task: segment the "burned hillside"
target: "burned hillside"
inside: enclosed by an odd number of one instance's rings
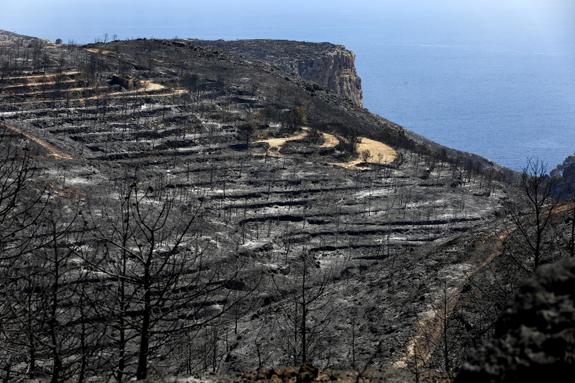
[[[348,368],[368,364],[373,367],[409,369],[421,323],[433,328],[437,316],[429,315],[445,291],[458,294],[469,277],[492,260],[489,253],[473,250],[479,241],[488,242],[500,231],[511,188],[507,181],[513,174],[481,158],[439,146],[365,110],[346,95],[260,55],[255,60],[222,43],[187,40],[132,40],[82,46],[64,45],[2,32],[0,36],[0,121],[9,169],[33,169],[34,177],[23,177],[21,188],[38,197],[32,201],[7,184],[7,208],[1,212],[7,219],[25,223],[15,237],[3,238],[3,271],[11,282],[2,286],[4,298],[17,291],[19,301],[0,304],[5,329],[0,356],[8,375],[64,379],[113,378],[117,381],[157,376],[246,371],[264,366],[296,365],[311,359],[320,367]],[[14,206],[30,203],[29,216],[23,221]],[[312,55],[313,44],[303,53]]]

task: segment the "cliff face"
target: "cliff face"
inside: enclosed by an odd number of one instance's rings
[[[360,79],[356,72],[355,65],[355,55],[351,52],[340,46],[336,46],[334,50],[325,55],[298,62],[298,73],[303,79],[315,82],[324,87],[332,90],[350,99],[357,105],[361,106],[363,97]]]
[[[261,61],[277,67],[284,72],[297,75],[307,81],[315,82],[319,85],[351,100],[355,105],[362,106],[363,97],[360,78],[357,74],[355,66],[355,55],[343,46],[326,43],[313,43],[290,41],[266,40],[249,40],[227,41],[220,40],[216,41],[198,41],[197,43],[219,49],[236,54],[248,59]]]

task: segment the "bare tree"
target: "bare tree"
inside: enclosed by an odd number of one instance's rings
[[[11,314],[10,319],[4,322],[6,334],[5,343],[13,347],[19,345],[26,351],[20,354],[27,361],[29,374],[32,378],[39,368],[44,368],[53,383],[65,381],[76,376],[79,382],[84,382],[91,352],[96,345],[89,333],[87,321],[89,307],[79,292],[86,288],[79,263],[75,261],[85,231],[78,223],[78,212],[69,207],[50,203],[30,234],[34,246],[30,251],[20,255],[17,262],[19,266],[12,269],[9,275],[11,283],[9,292],[16,299],[5,302]]]
[[[33,180],[36,176],[28,147],[21,147],[16,139],[7,132],[12,132],[6,127],[2,127],[3,131],[0,137],[0,309],[0,360],[9,376],[15,361],[26,361],[30,372],[36,370],[37,350],[36,335],[39,328],[39,310],[41,306],[35,293],[37,275],[27,260],[32,252],[40,248],[36,238],[39,232],[39,223],[49,199],[45,189]]]
[[[124,194],[120,193],[117,199],[109,204],[93,207],[99,214],[95,217],[92,210],[92,225],[95,229],[94,254],[90,254],[89,263],[96,259],[95,269],[105,271],[105,275],[114,282],[104,284],[109,297],[106,303],[97,307],[101,316],[109,318],[108,323],[112,329],[112,333],[107,336],[112,339],[115,367],[112,373],[115,379],[121,383],[126,379],[128,363],[130,359],[127,348],[129,342],[135,338],[135,334],[131,332],[128,314],[131,308],[133,290],[129,289],[128,276],[128,264],[130,260],[128,252],[129,242],[133,236],[131,218],[132,197],[131,197],[132,189],[124,189]],[[116,249],[109,246],[110,242],[118,244]]]
[[[133,344],[137,350],[135,378],[144,379],[148,376],[149,360],[160,350],[172,347],[169,342],[179,342],[181,336],[189,331],[195,331],[223,314],[232,305],[216,310],[207,309],[216,302],[229,302],[225,286],[237,274],[233,264],[228,263],[226,268],[208,265],[218,260],[207,257],[211,250],[209,242],[201,239],[202,209],[198,207],[190,211],[177,204],[177,198],[160,187],[156,193],[151,186],[142,191],[139,184],[135,182],[124,189],[114,212],[105,212],[100,217],[94,212],[94,220],[102,222],[95,225],[98,238],[104,247],[103,258],[92,266],[109,278],[112,297],[106,310],[110,312],[118,332],[118,337],[115,341],[119,358],[115,375],[117,381],[127,378],[127,367],[129,363],[128,344]]]
[[[247,123],[240,126],[239,130],[240,136],[246,148],[249,148],[251,140],[259,125],[261,121],[261,113],[257,112],[255,113],[250,113],[247,117]]]
[[[575,257],[575,190],[571,199],[572,209],[571,225],[570,242],[569,249],[570,253],[570,257]]]
[[[441,321],[441,332],[442,330],[441,338],[443,366],[445,372],[450,373],[452,368],[451,365],[451,340],[449,336],[450,326],[451,323],[450,318],[451,310],[453,306],[447,285],[447,282],[445,282],[441,293],[442,295],[439,307],[436,308],[439,317]]]
[[[331,274],[330,272],[317,270],[319,266],[315,264],[313,257],[305,251],[300,255],[292,266],[297,274],[293,282],[285,282],[288,286],[280,286],[274,278],[276,289],[286,295],[285,302],[282,308],[282,320],[280,324],[281,331],[285,333],[286,351],[295,364],[299,363],[303,364],[311,360],[321,342],[321,337],[330,323],[331,309],[326,298],[328,293],[327,289]]]
[[[510,216],[523,242],[527,248],[532,260],[533,270],[540,266],[543,260],[543,243],[547,232],[549,228],[554,209],[557,205],[557,201],[553,195],[554,180],[547,175],[547,170],[545,165],[542,161],[530,159],[523,171],[521,176],[520,187],[522,194],[522,204],[511,208],[510,212]]]
[[[360,157],[362,161],[362,162],[367,163],[368,161],[371,157],[371,152],[369,150],[365,150],[360,153]]]
[[[56,210],[51,208],[41,222],[42,232],[39,237],[47,239],[36,256],[41,260],[42,280],[40,287],[44,303],[47,347],[50,354],[51,376],[51,383],[56,383],[67,380],[71,377],[70,367],[64,365],[68,350],[76,348],[77,339],[71,336],[69,325],[75,318],[77,314],[77,297],[74,290],[69,288],[76,276],[75,266],[70,260],[77,254],[76,247],[81,238],[72,238],[76,233],[83,234],[75,228],[77,214],[66,209],[58,210],[72,216],[72,220],[66,220]],[[74,306],[73,310],[66,309]]]
[[[11,137],[5,133],[0,139],[1,158],[0,163],[0,261],[14,260],[31,249],[31,236],[29,230],[35,226],[40,218],[46,204],[46,190],[40,185],[34,185],[33,181],[36,174],[33,168],[28,147],[18,148]]]

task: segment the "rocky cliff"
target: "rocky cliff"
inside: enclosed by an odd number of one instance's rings
[[[298,73],[304,79],[316,82],[321,85],[351,99],[357,105],[362,105],[362,98],[361,81],[356,72],[355,67],[355,54],[338,45],[336,49],[326,55],[298,62]]]
[[[248,59],[262,61],[275,66],[288,73],[298,75],[304,80],[314,82],[322,87],[330,90],[351,100],[356,105],[361,106],[363,97],[360,78],[357,74],[355,66],[355,54],[342,46],[329,43],[313,43],[290,41],[266,40],[249,40],[227,41],[220,40],[216,41],[203,41],[199,43],[240,55]]]

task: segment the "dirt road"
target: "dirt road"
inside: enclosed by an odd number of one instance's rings
[[[60,150],[51,144],[37,137],[18,128],[10,126],[2,125],[5,129],[10,131],[17,135],[19,135],[43,148],[48,154],[51,157],[56,160],[72,160],[73,158],[72,156]]]

